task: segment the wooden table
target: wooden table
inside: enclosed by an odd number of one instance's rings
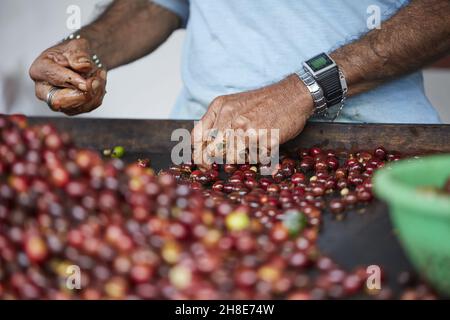
[[[397,275],[402,271],[412,271],[412,267],[406,258],[397,239],[389,218],[387,207],[379,201],[374,201],[362,211],[359,209],[348,212],[345,220],[337,221],[325,212],[323,228],[319,241],[321,250],[332,257],[347,270],[359,265],[367,265],[374,264],[382,266],[388,276],[387,280],[394,292],[398,292]],[[361,150],[370,150],[381,144],[389,150],[412,154],[450,152],[450,125],[395,125],[391,124],[361,125],[354,125],[334,123],[309,123],[301,135],[283,146],[289,150],[301,147],[319,146],[332,149]],[[152,120],[126,120],[47,118],[31,118],[30,123],[45,123],[50,122],[60,129],[71,133],[78,146],[100,150],[117,145],[125,146],[127,154],[124,161],[134,161],[140,158],[151,158],[153,168],[160,169],[170,166],[170,150],[177,143],[170,140],[172,131],[179,128],[192,129],[194,121]]]

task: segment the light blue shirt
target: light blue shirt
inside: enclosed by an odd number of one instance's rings
[[[181,16],[186,33],[182,59],[182,79],[184,85],[172,113],[172,118],[181,119],[198,119],[204,114],[210,102],[217,96],[245,91],[262,87],[276,82],[299,69],[303,61],[321,52],[330,52],[358,38],[369,31],[367,21],[372,12],[368,12],[368,7],[374,5],[379,6],[382,22],[394,14],[403,6],[408,4],[408,0],[208,0],[152,0]],[[440,123],[439,116],[426,97],[424,91],[422,72],[417,72],[393,81],[389,82],[371,91],[348,99],[338,121],[378,123]],[[283,113],[283,106],[278,107]]]

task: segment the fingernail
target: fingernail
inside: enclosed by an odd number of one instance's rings
[[[86,84],[82,83],[81,82],[78,86],[78,88],[82,91],[87,91],[87,87]]]
[[[100,77],[104,80],[106,80],[106,78],[107,74],[105,70],[102,70],[100,73]]]
[[[78,59],[78,63],[90,63],[90,60],[85,57],[82,57]]]
[[[97,90],[100,86],[100,81],[98,80],[94,80],[92,83],[92,87],[94,91],[98,91]]]

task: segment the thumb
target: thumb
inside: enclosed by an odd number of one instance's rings
[[[89,53],[83,50],[69,50],[63,53],[63,54],[66,58],[71,69],[72,69],[81,73],[87,73],[91,72],[94,68],[94,65]]]

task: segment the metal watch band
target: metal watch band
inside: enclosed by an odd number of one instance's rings
[[[326,98],[328,107],[331,107],[341,102],[343,95],[343,89],[341,86],[339,70],[337,66],[317,76],[316,80],[319,84],[324,92],[325,100]]]
[[[303,68],[295,73],[302,81],[305,85],[310,93],[313,99],[314,105],[314,113],[319,115],[323,115],[327,110],[327,103],[322,89],[312,75]]]
[[[78,31],[70,34],[62,40],[62,42],[71,40],[80,39],[82,38]],[[93,54],[91,57],[96,66],[101,69],[102,67],[103,69],[103,65],[99,58],[96,54]]]

